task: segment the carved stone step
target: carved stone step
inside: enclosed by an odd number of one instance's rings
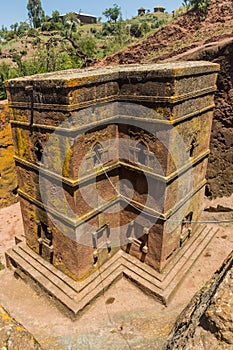
[[[116,281],[121,278],[126,277],[147,293],[154,296],[161,302],[166,305],[169,301],[194,263],[215,235],[217,231],[206,227],[201,227],[189,240],[181,250],[177,252],[172,262],[162,273],[157,272],[151,267],[143,263],[136,258],[120,250],[96,271],[82,282],[76,282],[43,259],[43,258],[34,252],[22,242],[6,253],[7,264],[17,269],[17,274],[24,278],[31,280],[38,285],[43,290],[53,297],[53,299],[63,306],[70,316],[75,318],[82,310]]]

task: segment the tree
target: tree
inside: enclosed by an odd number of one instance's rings
[[[112,8],[104,9],[106,10],[102,13],[108,20],[109,21],[113,20],[112,21],[116,22],[119,16],[120,18],[121,14],[121,8],[116,4],[114,4]]]
[[[28,0],[27,8],[28,12],[29,19],[31,23],[31,24],[34,28],[38,28],[41,26],[42,20],[44,17],[44,12],[42,8],[41,1],[39,0]]]
[[[26,33],[30,28],[29,24],[26,22],[20,22],[20,23],[18,27],[18,31],[17,31],[19,36],[22,36],[26,34]]]
[[[4,84],[4,81],[8,79],[9,77],[9,73],[10,67],[4,62],[0,64],[0,100],[1,100],[6,98],[6,92]]]
[[[16,33],[19,25],[17,22],[11,25],[10,26],[11,30],[15,31]]]
[[[141,27],[140,29],[140,24],[137,22],[133,22],[130,27],[130,35],[135,37],[138,38],[142,36]]]
[[[60,20],[60,15],[59,11],[56,10],[52,12],[52,20],[55,22],[59,22]]]
[[[199,9],[201,12],[206,13],[209,5],[210,4],[210,0],[184,0],[183,2],[183,6],[185,6],[188,10],[191,6],[192,7],[195,9]]]

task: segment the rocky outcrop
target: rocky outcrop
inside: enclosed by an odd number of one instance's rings
[[[21,325],[11,318],[9,314],[0,306],[0,349],[3,350],[42,350],[39,344],[31,334]]]
[[[15,168],[14,157],[14,149],[9,118],[9,114],[7,101],[0,101],[0,208],[13,204],[17,201],[17,181]]]
[[[233,345],[233,292],[233,268],[227,274],[223,282],[218,289],[217,292],[212,299],[210,305],[201,320],[201,325],[207,330],[208,330],[216,336],[216,338],[229,344]]]
[[[201,318],[199,326],[197,327],[193,337],[189,339],[186,345],[186,350],[231,350],[233,342],[233,292],[232,294],[233,286],[233,269],[231,269],[226,275],[223,281],[219,287],[216,293],[211,300],[210,304],[205,313]]]
[[[201,327],[197,327],[196,331],[193,337],[194,338],[189,339],[189,340],[186,345],[185,350],[232,350],[232,345],[230,345],[224,342],[219,341],[215,336],[215,335],[206,330]]]
[[[215,274],[212,278],[200,292],[196,294],[189,304],[181,314],[177,320],[175,325],[163,349],[164,350],[207,350],[211,349],[216,350],[228,350],[232,349],[233,339],[233,298],[232,294],[233,278],[233,253],[231,253],[222,266]]]

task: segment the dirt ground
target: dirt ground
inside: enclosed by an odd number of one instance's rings
[[[220,230],[186,276],[168,307],[163,306],[150,296],[146,295],[134,285],[124,278],[112,286],[91,305],[82,316],[75,321],[71,321],[57,308],[51,299],[43,294],[39,295],[28,285],[21,280],[15,278],[12,271],[7,269],[0,271],[1,288],[0,293],[0,304],[38,340],[43,349],[49,350],[64,349],[80,350],[91,349],[161,349],[177,317],[193,296],[213,274],[233,249],[232,224],[211,224],[215,226],[219,226]],[[14,236],[23,234],[23,227],[19,203],[0,210],[0,256],[4,265],[4,252],[14,244]],[[233,213],[229,212],[218,213],[214,212],[203,212],[203,220],[213,221],[223,219],[232,219]],[[217,207],[218,204],[227,207],[233,207],[232,197],[213,201],[206,199],[204,207]]]

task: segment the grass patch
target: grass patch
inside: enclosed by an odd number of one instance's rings
[[[1,262],[1,259],[0,262],[0,271],[6,268],[5,267]]]

